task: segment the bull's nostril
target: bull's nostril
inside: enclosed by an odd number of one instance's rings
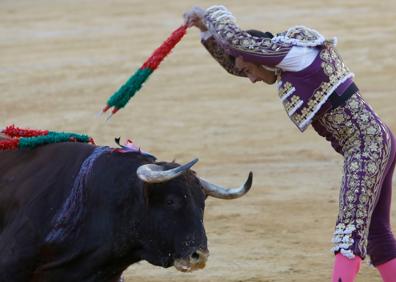
[[[209,253],[207,249],[198,249],[192,252],[191,252],[189,256],[187,257],[176,259],[174,262],[174,266],[180,271],[185,272],[189,272],[204,268],[206,264],[206,263]]]
[[[191,258],[195,260],[199,260],[200,259],[200,255],[196,252],[194,252],[191,256]]]

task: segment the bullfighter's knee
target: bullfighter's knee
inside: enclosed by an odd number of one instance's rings
[[[395,258],[396,258],[396,241],[394,236],[390,230],[386,231],[381,234],[370,234],[368,240],[367,251],[373,265],[376,266],[380,265]]]

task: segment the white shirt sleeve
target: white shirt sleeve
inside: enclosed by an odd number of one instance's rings
[[[285,57],[276,67],[282,70],[295,72],[300,71],[311,65],[314,60],[320,51],[316,48],[308,47],[302,47],[294,46],[288,53]]]

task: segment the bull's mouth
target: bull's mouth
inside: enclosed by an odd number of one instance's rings
[[[193,253],[193,254],[186,258],[182,258],[174,260],[174,265],[177,270],[183,272],[191,272],[197,270],[202,269],[205,267],[207,259],[210,253],[206,250],[198,250]]]

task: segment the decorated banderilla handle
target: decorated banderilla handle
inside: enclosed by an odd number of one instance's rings
[[[157,69],[159,65],[162,61],[170,52],[175,46],[183,37],[186,33],[187,29],[187,25],[182,25],[174,31],[172,33],[153,53],[135,73],[129,78],[127,82],[123,85],[108,99],[106,107],[102,111],[103,113],[113,107],[113,109],[109,118],[114,114],[120,109],[123,108],[136,93],[136,92],[140,90],[143,84],[149,77],[155,69]]]

